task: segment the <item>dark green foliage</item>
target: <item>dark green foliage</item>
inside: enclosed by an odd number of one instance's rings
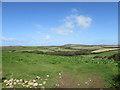
[[[65,49],[73,49],[70,47],[65,47]]]
[[[114,60],[120,63],[120,53],[116,54],[114,54],[113,57]]]
[[[59,51],[49,52],[45,52],[37,50],[33,51],[21,51],[24,53],[30,53],[41,54],[54,55],[65,56],[69,56],[82,55],[87,55],[91,53],[91,51],[90,50],[86,50],[76,51]]]

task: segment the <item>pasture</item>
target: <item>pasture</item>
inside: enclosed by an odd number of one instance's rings
[[[75,46],[77,47],[69,46],[53,46],[39,47],[21,46],[17,47],[3,47],[2,52],[2,79],[3,77],[2,86],[4,88],[8,88],[11,86],[15,88],[105,88],[118,87],[119,83],[116,78],[117,78],[118,74],[118,65],[119,61],[117,61],[113,58],[108,59],[106,58],[93,58],[96,56],[109,56],[114,54],[118,54],[119,50],[115,50],[93,54],[91,53],[84,53],[84,55],[80,53],[78,55],[78,51],[81,52],[85,50],[87,50],[90,52],[97,50],[104,49],[104,47],[98,46],[87,47]],[[65,52],[70,53],[70,55],[65,56],[59,53],[67,53]],[[56,53],[59,52],[56,56],[55,52]],[[73,53],[70,52],[75,52],[75,54]]]

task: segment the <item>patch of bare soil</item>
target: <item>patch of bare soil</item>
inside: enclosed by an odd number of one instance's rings
[[[73,79],[73,75],[72,75],[68,73],[62,73],[60,77],[59,75],[59,81],[60,82],[56,83],[55,87],[56,85],[56,88],[103,88],[106,83],[100,76],[93,74],[88,74],[83,77],[82,80],[78,80],[74,77]],[[75,75],[77,77],[81,75]]]
[[[88,74],[88,75],[86,75],[86,78],[87,80],[84,83],[83,86],[81,86],[81,88],[104,88],[104,85],[108,83],[100,77],[102,78],[98,75],[97,74]],[[84,87],[83,87],[84,86]]]
[[[62,73],[60,77],[59,75],[60,82],[57,84],[55,85],[59,88],[75,88],[79,86],[77,85],[79,82],[73,79],[71,75],[67,73]]]

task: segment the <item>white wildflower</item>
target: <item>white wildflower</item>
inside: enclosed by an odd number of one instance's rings
[[[17,84],[19,81],[20,80],[16,80]]]
[[[25,85],[25,83],[22,83],[22,85]]]
[[[46,77],[49,77],[49,75],[46,75]]]
[[[85,84],[88,84],[88,82],[85,82]]]
[[[9,86],[9,84],[6,84],[6,86]]]
[[[13,84],[16,85],[18,83],[14,82]]]
[[[26,85],[23,85],[24,88]]]
[[[78,85],[79,86],[80,86],[79,82]]]
[[[36,76],[36,79],[40,79],[40,77],[38,76]]]
[[[13,81],[15,79],[11,78],[10,80]]]
[[[4,83],[7,83],[7,80],[4,80]]]
[[[39,86],[42,86],[42,84],[39,84]]]
[[[9,82],[12,82],[12,80],[9,80]]]
[[[15,86],[11,85],[9,86],[6,87],[8,88],[13,88]]]
[[[38,86],[38,83],[34,83],[33,86]]]
[[[25,81],[25,83],[28,83],[28,81]]]
[[[16,82],[16,79],[14,79],[14,82]]]
[[[8,83],[10,83],[10,81],[5,82]]]
[[[44,81],[43,84],[46,84],[46,81]]]
[[[61,73],[58,74],[61,75]]]
[[[89,85],[88,81],[87,83],[86,81],[85,84]]]
[[[29,86],[30,85],[26,85],[27,89]]]
[[[28,85],[33,85],[35,83],[29,82]]]
[[[49,79],[44,79],[47,80]]]
[[[61,76],[58,78],[63,78]]]
[[[33,80],[33,82],[36,82],[36,80]]]
[[[23,82],[23,80],[21,79],[18,81]]]
[[[61,85],[57,84],[55,85],[59,87]]]
[[[12,84],[13,83],[8,84],[11,86]]]

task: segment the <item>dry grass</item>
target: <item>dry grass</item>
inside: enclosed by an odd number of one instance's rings
[[[109,51],[115,50],[119,50],[119,48],[104,48],[106,49],[101,49],[93,51],[91,52],[94,53],[99,53]]]

